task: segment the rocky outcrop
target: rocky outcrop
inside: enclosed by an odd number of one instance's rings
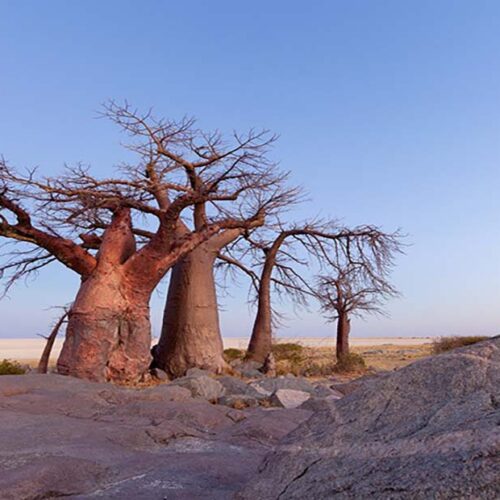
[[[169,383],[137,390],[50,374],[49,375],[0,376],[0,498],[16,500],[51,498],[66,496],[77,499],[98,498],[170,500],[229,499],[257,472],[257,467],[266,453],[274,448],[283,437],[311,415],[312,411],[256,408],[241,411],[224,406],[210,404],[203,399],[192,397],[192,388]],[[206,381],[204,374],[191,373],[190,380],[197,379],[206,389],[209,385],[220,392],[220,388]]]
[[[344,386],[346,397],[330,388],[331,383],[310,384],[307,380],[291,377],[268,378],[248,383],[236,377],[213,378],[201,370],[194,370],[181,380],[138,390],[55,375],[0,376],[0,499],[36,499],[63,496],[78,499],[96,498],[193,500],[202,499],[328,499],[332,498],[435,499],[500,499],[500,337],[463,349],[420,361],[401,370]],[[300,392],[301,398],[309,398],[297,408],[265,407],[281,394]],[[211,404],[206,400],[216,398],[221,404]]]
[[[243,499],[282,499],[329,498],[438,499],[500,499],[500,336],[476,345],[419,361],[396,372],[366,380],[345,397],[321,406],[314,416],[284,439],[279,450],[268,455],[261,466],[261,471],[236,498]]]

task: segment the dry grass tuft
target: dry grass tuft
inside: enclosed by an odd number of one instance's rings
[[[447,337],[441,337],[433,341],[432,345],[432,349],[434,354],[439,354],[453,349],[470,345],[471,345],[490,338],[485,336],[451,336]]]
[[[333,368],[333,372],[342,374],[347,373],[364,373],[367,369],[366,363],[363,357],[359,354],[352,352],[340,357],[337,361]]]
[[[283,360],[287,360],[296,362],[300,362],[303,358],[305,349],[302,345],[295,343],[277,343],[272,346],[272,352],[277,362],[278,361]]]
[[[234,348],[228,348],[224,350],[223,355],[226,362],[229,363],[232,361],[239,359],[243,359],[245,355],[245,351],[240,349]]]

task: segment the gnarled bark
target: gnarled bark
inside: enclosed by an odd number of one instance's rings
[[[99,250],[97,265],[91,275],[83,281],[76,298],[69,312],[65,341],[57,363],[59,373],[97,381],[131,382],[140,380],[147,370],[150,359],[149,351],[151,340],[149,312],[149,302],[150,292],[130,277],[124,265],[135,250],[135,242],[131,227],[130,209],[122,209],[116,213],[110,226],[106,232]]]
[[[147,371],[150,361],[150,352],[151,336],[148,301],[150,296],[137,297],[126,283],[125,277],[119,270],[114,273],[97,273],[83,284],[69,313],[65,342],[57,363],[58,373],[98,381],[134,382],[140,380]]]
[[[196,367],[219,373],[227,369],[227,365],[223,357],[223,346],[220,329],[216,289],[214,278],[214,262],[220,250],[240,235],[242,230],[233,229],[225,231],[202,244],[182,259],[173,268],[164,313],[162,331],[158,347],[155,351],[155,365],[174,377],[182,376],[189,368]]]

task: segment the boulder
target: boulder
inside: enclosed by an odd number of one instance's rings
[[[218,404],[228,406],[232,408],[240,409],[245,408],[251,407],[255,407],[259,406],[259,399],[248,395],[242,394],[232,394],[220,397],[217,402]]]
[[[164,382],[171,380],[170,379],[167,373],[163,370],[159,368],[155,368],[151,369],[151,374],[153,378]]]
[[[213,373],[207,370],[201,369],[197,367],[194,367],[187,370],[185,376],[188,377],[195,377],[193,378],[205,376],[209,377],[214,375],[213,374]]]
[[[265,375],[261,372],[258,370],[252,369],[248,369],[244,367],[239,369],[238,368],[239,373],[244,377],[251,379],[259,379],[264,377]]]
[[[263,378],[264,374],[259,370],[262,368],[262,364],[254,361],[243,361],[234,368],[243,376],[247,378]]]
[[[188,389],[191,393],[192,397],[199,398],[212,402],[216,402],[218,398],[225,394],[224,387],[215,379],[205,375],[192,376],[178,378],[170,384]]]
[[[217,379],[220,384],[224,387],[225,391],[225,395],[244,395],[259,399],[263,399],[264,395],[253,387],[241,379],[236,377],[228,376],[224,376]]]
[[[315,412],[319,411],[330,410],[339,398],[336,394],[324,397],[312,397],[308,399],[297,408]]]
[[[147,399],[151,401],[186,401],[191,399],[192,397],[191,391],[187,388],[173,384],[161,384],[154,387],[139,391],[137,395],[139,399]]]
[[[243,499],[365,498],[418,499],[438,498],[442,499],[461,498],[495,499],[500,497],[500,336],[478,344],[421,360],[387,375],[365,380],[354,392],[334,402],[329,409],[317,412],[305,423],[285,437],[278,452],[268,456],[261,466],[260,472],[236,498]]]
[[[314,395],[315,397],[319,398],[334,397],[338,399],[344,396],[344,394],[323,384],[319,384],[315,386]]]
[[[281,376],[274,378],[266,378],[262,380],[256,381],[250,384],[253,388],[265,395],[270,395],[280,389],[288,389],[306,392],[312,395],[314,395],[317,389],[308,381],[304,378],[291,376]]]
[[[296,390],[290,389],[279,389],[273,393],[270,399],[271,403],[276,406],[289,409],[292,408],[297,408],[300,406],[311,397],[310,393],[303,391]]]

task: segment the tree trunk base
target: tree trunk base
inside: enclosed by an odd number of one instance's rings
[[[179,377],[184,375],[188,369],[195,367],[216,373],[223,373],[230,370],[223,357],[223,345],[220,332],[217,299],[213,269],[217,248],[213,249],[214,242],[209,241],[193,251],[173,267],[165,309],[161,338],[155,353],[155,364],[172,377]]]
[[[165,346],[164,349],[160,348],[157,350],[158,354],[155,364],[166,372],[171,377],[176,378],[184,376],[189,368],[198,368],[212,372],[216,374],[230,373],[232,370],[230,366],[218,352],[213,354],[203,353],[203,349],[200,349],[201,352],[196,352],[191,345],[189,348],[169,349],[169,346]]]
[[[135,314],[132,318],[130,314],[97,313],[87,314],[70,312],[66,338],[57,363],[58,373],[99,382],[135,383],[141,381],[147,374],[151,358],[150,353],[150,332],[149,317],[145,314]]]

